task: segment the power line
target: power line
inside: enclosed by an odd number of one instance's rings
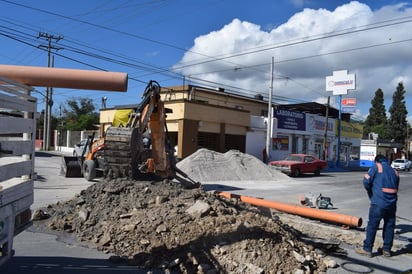
[[[112,32],[118,33],[123,35],[132,37],[145,41],[175,49],[176,49],[183,52],[189,51],[187,49],[174,45],[165,42],[159,41],[153,39],[138,35],[123,31],[115,29],[110,27],[104,26],[78,19],[72,17],[59,14],[49,11],[33,7],[18,3],[15,3],[11,1],[7,0],[0,0],[1,1],[14,5],[15,5],[29,9],[30,9],[43,13],[67,19],[73,21],[88,25],[101,29],[103,29]],[[200,53],[192,52],[193,53],[210,58],[214,58],[214,57],[204,54]]]
[[[394,19],[367,25],[360,27],[363,29],[356,29],[352,28],[336,32],[332,32],[315,36],[309,36],[310,39],[302,38],[284,42],[274,45],[254,47],[251,50],[245,51],[228,56],[218,56],[212,57],[205,55],[208,58],[213,58],[213,60],[208,59],[208,62],[218,61],[222,61],[226,59],[256,53],[281,47],[283,47],[319,40],[342,35],[384,27],[404,23],[408,23],[412,21],[409,16],[402,18]],[[120,31],[110,28],[91,23],[85,21],[47,11],[18,4],[5,0],[1,1],[27,8],[72,20],[82,23],[134,37],[156,43],[157,41],[143,37]],[[134,67],[139,67],[134,64],[128,63],[129,62],[117,61],[112,58],[107,58],[103,56],[99,55],[94,56],[88,52],[79,50],[77,53],[88,55],[91,57],[103,60],[109,62],[118,62],[118,64]],[[153,65],[144,64],[148,67],[142,66],[139,69],[146,70],[150,73],[163,73],[161,72],[174,73],[168,68],[160,68],[154,69],[149,66]],[[283,62],[288,62],[303,59],[316,57],[321,55],[309,56],[287,60],[279,61],[276,63]],[[61,55],[61,57],[102,70],[102,69],[69,57]],[[187,50],[165,43],[161,42],[157,44],[165,46],[170,46],[176,49],[187,51]],[[260,65],[255,65],[253,66],[239,66],[239,69],[248,68],[253,68]],[[192,66],[203,64],[203,62],[199,62],[191,65]],[[285,77],[285,79],[291,80],[291,77]],[[76,52],[75,48],[72,52]],[[200,54],[195,52],[191,53]],[[327,54],[333,54],[332,52]],[[180,74],[176,74],[177,77]]]
[[[132,67],[136,67],[143,69],[152,70],[151,73],[171,72],[167,70],[161,71],[155,69],[151,69],[149,64],[145,67],[134,64],[121,61],[117,61],[116,59],[106,57],[92,53],[87,52],[83,50],[78,50],[70,46],[66,46],[67,48],[76,53],[86,55],[90,57],[102,60]],[[277,63],[281,63],[299,60],[304,59],[313,58],[325,55],[328,55],[346,52],[369,48],[398,43],[404,42],[411,41],[412,39],[406,39],[401,41],[393,41],[380,44],[373,45],[345,50],[326,53],[308,56],[278,61]],[[78,60],[58,53],[54,53],[58,56],[78,63],[79,63],[101,70],[106,70],[104,69]],[[219,86],[230,86],[221,83],[213,82],[194,77],[191,75],[192,79],[196,79],[196,81],[206,83],[211,83]],[[301,86],[317,93],[319,93],[318,91],[311,89],[307,87],[295,80],[291,77],[287,76],[281,76],[282,78],[293,81]],[[282,97],[277,98],[280,100],[303,102],[303,100],[296,100],[292,98]],[[22,42],[28,45],[33,46],[33,45],[28,43],[12,37],[8,35],[0,33],[0,35],[3,35],[15,40]],[[231,86],[230,87],[234,89],[237,93],[242,92],[243,88]],[[132,80],[137,81],[142,83],[146,83],[146,81],[142,81],[132,77],[129,78]],[[255,66],[260,66],[267,65],[267,63],[263,64],[253,65]],[[256,93],[256,91],[250,91],[246,92]],[[211,73],[211,72],[200,73],[202,74]],[[212,71],[215,72],[220,72],[218,71]]]
[[[264,52],[265,51],[302,44],[345,35],[357,33],[365,31],[397,25],[399,24],[410,23],[412,22],[411,16],[401,18],[389,20],[352,28],[311,36],[299,38],[293,40],[285,41],[278,43],[274,45],[261,46],[242,51],[235,54],[227,55],[215,56],[219,61],[251,54]],[[216,61],[215,59],[211,60],[207,59],[205,60],[196,60],[195,59],[196,63],[183,65],[177,68],[179,69],[196,65],[208,63]]]
[[[317,40],[344,35],[346,34],[358,32],[405,23],[412,22],[411,16],[383,21],[354,28],[350,28],[309,37],[287,41],[276,45],[265,47],[266,46],[255,47],[254,50],[241,52],[233,55],[217,57],[213,57],[181,48],[174,45],[155,40],[121,31],[108,27],[92,23],[71,17],[40,9],[21,4],[16,3],[6,0],[1,0],[1,1],[31,9],[44,13],[49,14],[78,22],[114,32],[120,33],[126,35],[176,49],[186,52],[190,52],[210,58],[213,60],[208,59],[207,61],[199,62],[178,67],[176,68],[179,69],[189,66],[193,66],[215,61],[223,61],[226,59],[254,53],[261,52],[277,48],[315,41]],[[248,66],[247,68],[253,69],[254,66]]]

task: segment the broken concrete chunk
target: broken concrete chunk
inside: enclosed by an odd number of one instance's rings
[[[211,210],[211,206],[206,202],[199,200],[197,200],[193,205],[186,210],[186,212],[196,218],[206,216],[210,211]]]

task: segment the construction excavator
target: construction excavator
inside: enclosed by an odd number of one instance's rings
[[[176,174],[174,168],[174,150],[167,137],[166,118],[166,113],[171,112],[171,109],[165,109],[164,104],[161,100],[160,95],[160,86],[157,82],[152,80],[148,84],[145,89],[142,96],[143,100],[137,107],[135,111],[130,114],[127,123],[123,125],[109,127],[106,131],[105,136],[105,151],[104,155],[105,169],[105,177],[112,178],[126,177],[134,179],[141,179],[148,176],[153,176],[161,178],[174,178]]]
[[[89,143],[91,146],[87,155],[79,158],[75,162],[73,157],[67,157],[63,162],[66,177],[72,177],[66,175],[77,174],[79,170],[87,180],[91,180],[96,176],[97,172],[102,170],[104,177],[109,179],[120,178],[129,178],[134,180],[167,179],[176,179],[186,187],[197,187],[201,184],[192,180],[182,171],[176,167],[176,160],[174,154],[174,149],[169,140],[166,122],[166,114],[173,110],[165,108],[160,96],[160,85],[152,79],[147,85],[143,93],[141,102],[133,112],[129,114],[127,122],[121,123],[115,126],[111,126],[107,129],[103,138]],[[77,173],[72,171],[77,169]]]

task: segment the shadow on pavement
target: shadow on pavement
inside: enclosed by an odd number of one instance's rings
[[[21,257],[17,256],[12,258],[2,266],[0,268],[0,273],[14,274],[21,273],[44,274],[74,274],[85,273],[89,274],[112,273],[147,273],[147,270],[145,270],[136,266],[131,266],[111,263],[108,259],[87,259],[68,257]],[[163,273],[161,271],[152,273]]]
[[[405,270],[405,271],[397,269],[397,265],[392,262],[390,257],[386,263],[379,262],[377,263],[373,262],[371,258],[359,259],[351,257],[352,258],[346,258],[345,262],[341,263],[340,266],[346,273],[400,273],[410,273],[409,270]]]
[[[212,190],[219,191],[228,191],[243,190],[243,188],[239,188],[239,187],[225,185],[217,184],[202,184],[202,189],[206,191],[214,191]]]
[[[58,155],[48,152],[46,152],[36,151],[35,153],[35,157],[54,157],[58,156]]]

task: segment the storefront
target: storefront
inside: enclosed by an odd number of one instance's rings
[[[308,153],[313,155],[321,159],[332,160],[336,157],[336,152],[330,150],[332,144],[335,140],[335,119],[327,119],[326,117],[320,116],[313,114],[306,114],[306,128],[310,135],[309,145],[309,149]]]
[[[298,112],[289,110],[277,109],[274,114],[274,115],[277,120],[277,127],[274,131],[275,133],[272,139],[272,143],[271,145],[274,159],[277,160],[284,159],[288,154],[293,153],[309,153],[310,148],[309,147],[310,134],[306,130],[306,114],[302,112]]]

